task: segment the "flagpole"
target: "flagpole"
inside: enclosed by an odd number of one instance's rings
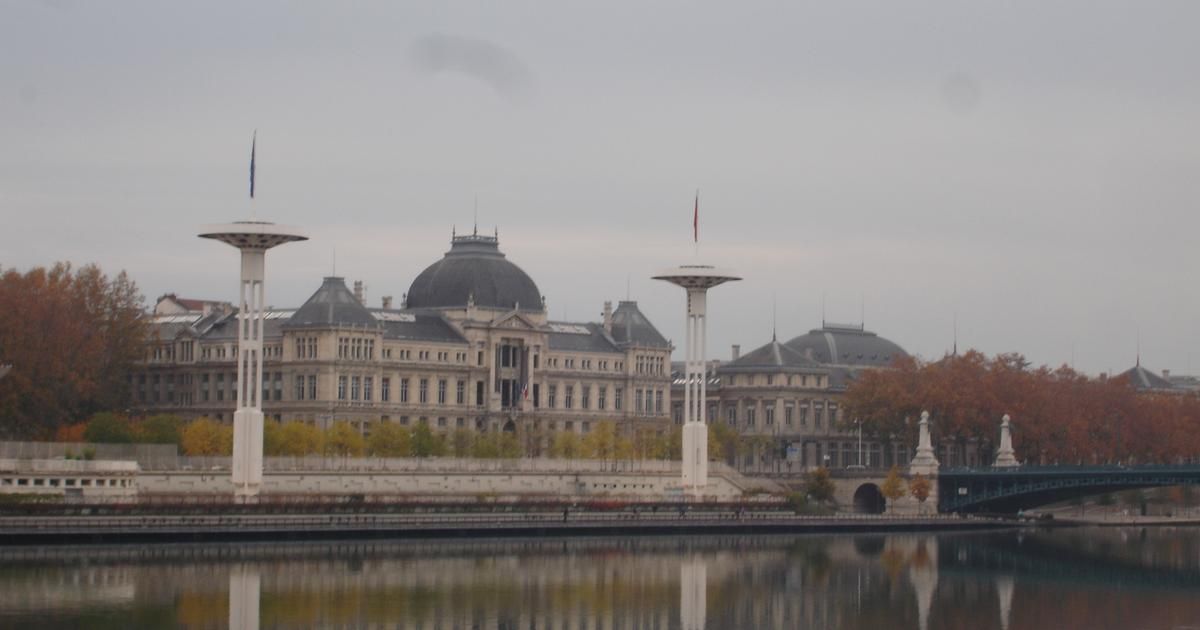
[[[256,220],[256,212],[255,205],[253,202],[255,192],[256,146],[256,129],[255,129],[252,136],[252,148],[250,166],[250,190],[249,190],[251,202],[251,218]]]
[[[699,192],[697,188],[695,199],[694,208],[693,228],[694,226],[694,256],[698,261],[698,196]]]

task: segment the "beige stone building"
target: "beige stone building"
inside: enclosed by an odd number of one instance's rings
[[[858,440],[858,433],[845,420],[842,398],[848,384],[863,369],[886,369],[895,358],[907,355],[900,346],[858,325],[823,324],[820,328],[782,343],[773,337],[770,342],[744,355],[734,346],[730,362],[713,362],[709,365],[706,410],[707,423],[723,422],[745,438],[743,451],[731,459],[736,468],[746,472],[799,473],[816,466],[880,468],[906,464],[911,457],[911,445],[899,444],[889,446],[871,439]],[[682,424],[683,406],[677,402],[671,410],[674,423]],[[677,401],[682,388],[681,373],[676,372]]]
[[[326,426],[339,419],[351,422],[367,434],[377,421],[411,426],[424,422],[436,430],[516,431],[534,453],[545,448],[548,436],[554,431],[588,432],[598,421],[615,420],[627,431],[644,426],[666,431],[671,407],[670,344],[631,300],[604,304],[601,322],[559,322],[548,319],[544,299],[533,280],[500,251],[497,237],[474,234],[452,237],[450,251],[419,274],[397,308],[387,296],[376,306],[365,305],[359,282],[353,291],[339,277],[328,277],[304,304],[294,309],[274,309],[267,312],[264,333],[263,411],[270,419],[307,421]],[[236,402],[236,313],[228,303],[183,299],[170,295],[159,299],[153,318],[158,340],[148,351],[145,363],[130,376],[136,413],[172,412],[187,417],[206,416],[230,422]]]

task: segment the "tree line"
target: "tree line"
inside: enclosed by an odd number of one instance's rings
[[[1000,354],[990,358],[974,350],[964,354],[926,362],[909,356],[898,360],[890,370],[865,370],[848,386],[841,428],[854,431],[860,421],[864,435],[886,443],[916,444],[918,420],[922,410],[931,414],[931,434],[935,443],[978,444],[984,463],[989,463],[998,447],[1001,417],[1006,414],[1012,417],[1014,449],[1020,462],[1035,464],[1175,463],[1200,457],[1200,397],[1190,393],[1138,393],[1125,378],[1090,378],[1068,367],[1032,367],[1020,354]]]

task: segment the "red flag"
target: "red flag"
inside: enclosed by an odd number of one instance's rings
[[[695,197],[694,214],[693,223],[694,233],[694,242],[698,242],[698,190]]]

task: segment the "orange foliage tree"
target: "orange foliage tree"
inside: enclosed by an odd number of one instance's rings
[[[38,267],[23,273],[11,269],[0,272],[0,363],[12,364],[12,369],[0,382],[0,438],[51,438],[59,428],[97,412],[123,410],[129,398],[128,371],[131,364],[143,356],[149,329],[143,313],[143,299],[134,283],[123,272],[111,279],[92,264],[75,270],[68,263],[60,263],[49,269]]]
[[[1009,413],[1014,421],[1013,443],[1019,459],[1028,463],[1097,464],[1117,462],[1136,463],[1171,462],[1200,457],[1200,398],[1190,394],[1139,394],[1123,379],[1091,379],[1067,367],[1033,367],[1019,354],[1003,354],[991,357],[973,351],[928,363],[912,358],[901,359],[889,370],[864,371],[847,389],[843,428],[853,428],[855,420],[861,420],[864,435],[886,442],[916,443],[916,419],[923,409],[931,413],[934,442],[977,445],[986,464],[998,446],[1000,417]]]

